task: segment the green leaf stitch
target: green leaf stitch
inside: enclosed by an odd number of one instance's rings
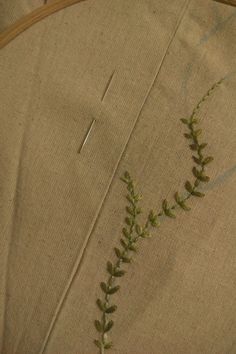
[[[102,348],[102,343],[98,340],[95,339],[94,342],[96,346],[100,349]]]
[[[107,308],[106,307],[105,313],[112,313],[116,311],[117,307],[118,306],[114,305],[112,306],[111,306]],[[109,294],[114,294],[110,292]]]
[[[193,188],[190,181],[186,181],[185,186],[186,190],[190,193],[194,192],[193,191]]]
[[[108,332],[113,326],[114,324],[113,320],[110,320],[106,325],[104,329],[104,332]]]
[[[112,346],[112,342],[108,343],[107,342],[104,346],[104,349],[110,349]]]
[[[120,288],[120,287],[118,284],[117,286],[109,288],[109,290],[107,290],[107,294],[111,294],[109,295],[116,293]]]
[[[106,283],[102,282],[100,284],[101,288],[105,294],[106,293],[107,293],[108,288],[107,287]]]
[[[104,305],[100,299],[96,299],[98,300],[96,302],[100,310],[103,311],[105,310],[105,306]]]
[[[190,117],[180,119],[183,124],[188,127],[189,131],[183,135],[188,139],[193,141],[189,144],[190,149],[197,154],[192,157],[198,168],[193,165],[192,172],[195,179],[192,183],[188,179],[183,186],[187,192],[187,196],[183,197],[177,192],[174,193],[175,204],[170,205],[166,199],[162,200],[161,210],[157,213],[150,209],[146,221],[143,226],[138,223],[137,217],[141,212],[141,208],[137,205],[142,198],[141,194],[137,193],[134,188],[134,182],[127,170],[120,179],[127,185],[128,195],[127,193],[126,198],[130,205],[126,206],[127,215],[124,220],[127,226],[122,228],[122,233],[125,239],[121,238],[120,242],[122,249],[115,247],[114,249],[117,259],[114,263],[107,261],[107,268],[108,278],[106,282],[101,282],[100,286],[104,296],[104,300],[98,299],[96,302],[99,309],[102,313],[101,319],[94,322],[95,327],[99,334],[99,339],[95,339],[94,343],[99,349],[99,354],[104,354],[104,351],[112,347],[113,343],[108,340],[107,333],[111,330],[115,322],[107,317],[117,310],[117,305],[110,305],[110,297],[120,289],[120,285],[115,285],[116,280],[125,275],[126,271],[122,268],[123,264],[130,263],[132,259],[131,255],[137,251],[137,244],[140,239],[151,237],[150,229],[160,227],[159,216],[166,216],[173,219],[177,216],[172,211],[178,207],[186,211],[192,210],[185,202],[192,196],[199,197],[206,195],[197,189],[201,182],[207,183],[211,178],[205,174],[206,165],[213,161],[213,157],[209,156],[204,157],[202,152],[208,144],[204,142],[200,143],[199,138],[202,134],[202,129],[195,129],[194,126],[200,123],[196,116],[201,106],[205,101],[224,80],[221,79],[210,88],[194,109]]]
[[[109,260],[107,263],[107,270],[112,276],[113,274],[113,266],[111,262]]]
[[[121,258],[122,254],[122,253],[119,249],[115,247],[114,249],[115,253],[118,258]]]
[[[115,270],[113,274],[114,277],[120,277],[124,275],[125,273],[125,271],[123,270]],[[121,258],[120,258],[121,260],[123,259]]]
[[[102,330],[102,326],[100,322],[101,321],[95,320],[95,322],[94,323],[96,328],[98,332],[102,332],[103,328]]]

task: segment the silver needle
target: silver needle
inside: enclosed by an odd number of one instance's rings
[[[81,146],[78,152],[79,153],[81,152],[83,148],[86,143],[90,133],[91,133],[91,131],[96,120],[94,119],[91,124],[87,133]]]

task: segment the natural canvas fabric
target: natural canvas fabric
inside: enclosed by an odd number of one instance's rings
[[[236,47],[236,12],[234,8],[208,0],[174,0],[170,2],[162,0],[89,0],[61,11],[32,26],[1,50],[0,67],[1,72],[0,89],[1,104],[0,129],[0,320],[2,354],[87,354],[98,353],[93,341],[96,335],[93,322],[99,312],[95,302],[101,291],[99,285],[105,275],[106,261],[114,256],[114,249],[120,237],[124,219],[125,189],[119,178],[127,168],[132,174],[144,197],[144,209],[152,208],[159,210],[163,198],[170,197],[191,174],[192,160],[180,119],[189,115],[193,108],[213,83],[226,76],[225,81],[203,106],[199,115],[210,154],[215,158],[209,169],[212,180],[206,188],[206,198],[191,200],[191,210],[187,215],[179,210],[176,220],[166,220],[152,239],[144,241],[127,274],[116,300],[118,309],[114,316],[116,324],[112,333],[114,347],[110,352],[120,354],[235,354],[236,302],[236,220],[234,215],[236,206],[235,168],[236,154],[236,80],[235,69]],[[1,30],[11,23],[33,9],[35,2],[25,1],[25,7],[15,3],[13,7],[2,2]],[[95,118],[95,123],[82,152],[78,152],[90,125]]]

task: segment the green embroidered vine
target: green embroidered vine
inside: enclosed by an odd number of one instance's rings
[[[155,214],[153,210],[149,211],[144,225],[140,225],[138,221],[138,217],[142,212],[138,202],[142,199],[142,195],[136,192],[134,182],[127,170],[121,179],[126,185],[128,192],[126,198],[129,204],[126,207],[127,215],[124,220],[126,225],[122,230],[122,237],[120,240],[120,247],[115,247],[114,250],[116,258],[115,262],[108,261],[106,266],[108,277],[106,281],[99,283],[103,294],[103,298],[98,298],[96,302],[101,314],[100,320],[95,320],[95,327],[99,334],[99,338],[93,341],[99,349],[99,353],[102,354],[113,345],[108,337],[108,333],[112,328],[115,322],[109,317],[117,310],[117,306],[111,301],[112,295],[119,291],[120,286],[115,283],[119,278],[125,275],[126,271],[124,265],[132,262],[132,258],[137,250],[137,244],[140,239],[151,237],[151,229],[159,227],[160,223],[160,216],[166,216],[172,218],[176,217],[173,210],[179,207],[186,211],[192,209],[186,204],[186,200],[193,196],[198,197],[204,197],[204,194],[198,189],[201,183],[206,183],[211,179],[206,174],[206,166],[213,161],[213,156],[204,156],[204,151],[207,145],[205,142],[200,142],[199,138],[202,134],[202,130],[196,127],[199,122],[196,116],[199,111],[201,106],[206,100],[221,83],[225,79],[221,79],[210,88],[197,105],[189,118],[181,118],[182,123],[188,128],[188,132],[183,133],[190,143],[189,146],[194,153],[192,157],[195,164],[191,170],[195,179],[191,183],[188,179],[184,185],[187,192],[187,196],[181,196],[177,191],[174,195],[175,203],[170,206],[166,198],[162,202],[161,211]]]

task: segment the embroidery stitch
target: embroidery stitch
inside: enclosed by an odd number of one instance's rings
[[[99,334],[99,339],[94,340],[95,345],[99,348],[99,353],[104,354],[105,350],[110,348],[114,345],[108,338],[108,333],[114,325],[114,321],[109,316],[117,310],[117,306],[109,301],[111,296],[120,290],[120,286],[115,284],[117,279],[125,275],[126,271],[121,268],[123,263],[132,263],[132,257],[137,250],[136,244],[142,238],[146,238],[151,237],[151,228],[156,228],[160,226],[160,216],[166,216],[172,218],[176,217],[173,210],[179,207],[186,211],[192,209],[184,203],[192,196],[199,197],[206,195],[197,189],[201,182],[205,183],[209,182],[210,177],[205,174],[206,166],[213,161],[213,156],[203,156],[203,151],[208,144],[204,142],[199,142],[199,137],[202,133],[202,129],[195,129],[199,121],[196,116],[199,111],[201,106],[224,80],[224,78],[214,84],[207,92],[199,102],[191,114],[190,118],[181,118],[182,123],[188,127],[189,131],[183,135],[190,141],[189,148],[197,154],[192,156],[194,162],[197,166],[192,167],[192,172],[195,179],[192,183],[188,180],[185,182],[184,187],[188,194],[184,197],[180,197],[179,192],[175,192],[174,197],[176,203],[171,206],[165,198],[162,202],[162,209],[159,213],[155,214],[153,210],[149,210],[146,223],[142,226],[138,223],[137,216],[143,212],[139,206],[139,202],[143,197],[135,191],[135,184],[128,171],[126,171],[121,179],[127,186],[128,194],[125,196],[129,203],[126,207],[127,215],[124,220],[126,225],[122,230],[123,236],[120,240],[121,248],[115,247],[114,249],[117,260],[113,263],[109,261],[107,263],[108,278],[106,282],[101,282],[100,286],[105,298],[102,301],[99,297],[96,302],[99,309],[102,313],[101,319],[94,322],[96,329]]]

